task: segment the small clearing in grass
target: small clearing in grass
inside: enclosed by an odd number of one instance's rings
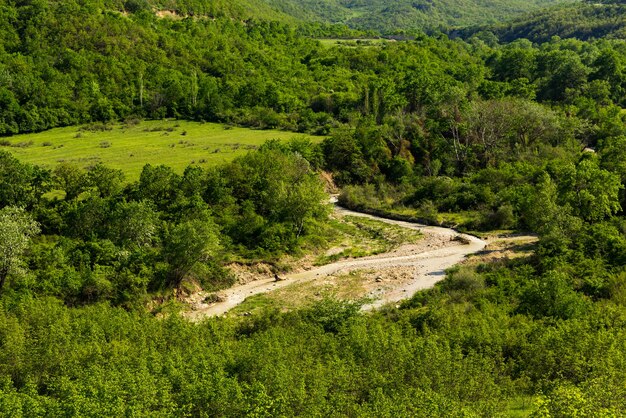
[[[352,39],[330,38],[321,38],[323,39],[318,39],[321,44],[327,47],[342,46],[355,48],[358,47],[367,47],[380,46],[393,41],[388,39],[382,38],[358,38]]]
[[[345,216],[339,221],[333,221],[334,236],[332,240],[334,245],[315,260],[314,265],[322,265],[347,258],[355,258],[379,254],[389,251],[403,244],[414,243],[423,238],[423,234],[415,230],[410,230],[394,225],[370,219],[351,216]]]
[[[163,121],[146,121],[130,124],[119,123],[106,125],[102,124],[52,129],[41,133],[17,135],[6,140],[12,145],[22,143],[32,145],[27,147],[6,146],[1,148],[7,150],[20,160],[52,169],[60,162],[75,163],[85,168],[100,162],[112,168],[122,169],[125,173],[128,181],[137,180],[145,164],[159,165],[163,164],[171,167],[177,172],[181,174],[188,165],[208,167],[231,161],[236,157],[257,148],[270,139],[286,141],[296,137],[304,137],[318,143],[324,138],[277,130],[256,130],[233,127],[226,128],[221,124],[167,120]]]
[[[359,301],[363,303],[367,303],[377,300],[386,292],[392,289],[406,284],[414,280],[413,267],[393,267],[378,269],[361,269],[327,276],[322,279],[295,283],[272,292],[255,295],[246,299],[243,303],[232,310],[232,314],[236,315],[246,312],[253,313],[269,307],[276,308],[282,311],[289,311],[305,307],[309,307],[322,300],[327,299],[350,301]]]

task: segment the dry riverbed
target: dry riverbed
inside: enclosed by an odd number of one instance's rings
[[[385,219],[355,212],[335,206],[335,216],[343,217],[347,216],[367,218],[423,233],[423,238],[413,243],[405,244],[380,254],[359,258],[338,261],[283,276],[280,281],[276,281],[269,271],[259,271],[258,280],[249,277],[242,283],[218,293],[215,300],[207,299],[207,294],[199,292],[192,295],[186,300],[192,309],[183,314],[191,320],[197,321],[210,316],[222,315],[241,304],[252,296],[263,294],[274,299],[288,301],[286,308],[297,307],[300,299],[311,297],[321,297],[330,292],[333,296],[349,299],[367,299],[364,310],[377,308],[385,304],[397,302],[412,296],[416,291],[432,287],[445,277],[445,270],[463,261],[468,255],[478,253],[484,250],[487,243],[476,237],[459,233],[451,229],[427,226],[406,222]]]

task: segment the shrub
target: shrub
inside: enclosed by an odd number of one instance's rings
[[[133,116],[125,119],[124,124],[127,127],[131,127],[139,125],[141,123],[142,119],[138,117],[134,116]]]
[[[513,211],[513,207],[509,204],[503,204],[495,211],[490,211],[484,215],[480,227],[485,230],[500,229],[513,229],[517,224],[516,217]]]
[[[303,311],[303,316],[311,322],[319,325],[327,332],[336,333],[352,318],[359,314],[360,308],[360,304],[353,302],[341,301],[333,299],[323,299],[308,309]]]
[[[551,317],[563,319],[568,319],[576,317],[583,313],[587,308],[587,302],[583,295],[577,293],[571,286],[569,282],[569,277],[564,273],[557,271],[551,271],[541,277],[531,281],[523,291],[520,298],[519,312],[531,315],[536,318],[547,317]]]
[[[89,124],[82,127],[78,130],[81,131],[98,132],[111,131],[113,128],[109,125],[105,123],[94,122],[94,123]]]
[[[33,141],[31,140],[29,141],[24,141],[14,144],[11,145],[12,147],[25,148],[29,147],[33,145]]]
[[[423,218],[438,225],[439,221],[439,218],[437,206],[433,202],[429,200],[424,200],[420,205],[418,209],[418,215]]]
[[[441,284],[443,290],[448,291],[457,291],[467,293],[472,293],[481,290],[485,287],[485,278],[471,268],[461,267],[462,268],[457,267],[450,270],[445,280]]]

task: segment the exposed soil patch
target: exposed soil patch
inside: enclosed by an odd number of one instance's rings
[[[179,20],[177,19],[182,19],[184,16],[179,15],[176,11],[170,10],[160,10],[155,12],[155,15],[159,18],[167,18],[174,19]]]
[[[264,263],[257,263],[253,265],[246,265],[235,263],[230,264],[225,267],[232,272],[237,278],[237,285],[243,285],[258,280],[269,279],[273,277],[274,273],[271,265]]]

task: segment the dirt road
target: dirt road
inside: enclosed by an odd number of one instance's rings
[[[414,269],[413,280],[391,288],[387,287],[377,294],[374,302],[363,307],[364,310],[370,310],[386,304],[409,298],[418,290],[430,288],[445,277],[445,270],[460,262],[468,255],[482,250],[487,243],[471,235],[460,234],[452,229],[428,226],[400,221],[391,220],[351,211],[335,205],[335,213],[340,216],[346,215],[364,217],[420,231],[424,234],[424,239],[417,244],[402,246],[390,252],[364,258],[344,260],[298,273],[284,276],[280,282],[269,279],[257,280],[222,291],[223,301],[210,304],[202,304],[184,315],[191,320],[197,321],[209,316],[222,315],[241,303],[250,296],[275,290],[297,282],[301,283],[359,269],[387,269],[395,267],[409,267]]]

